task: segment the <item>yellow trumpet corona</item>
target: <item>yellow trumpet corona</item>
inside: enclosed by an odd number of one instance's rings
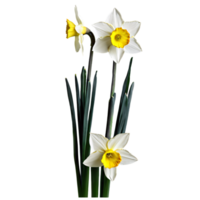
[[[115,151],[114,151],[111,149],[107,150],[106,150],[101,160],[101,161],[103,164],[105,168],[109,168],[110,169],[114,167],[117,167],[120,163],[122,159],[119,153]]]
[[[66,38],[69,38],[74,36],[78,36],[80,34],[76,31],[75,27],[76,27],[74,23],[67,19],[66,23],[67,21],[66,34]]]
[[[111,34],[111,43],[118,48],[124,48],[124,45],[125,47],[128,43],[129,45],[130,40],[130,36],[129,32],[125,29],[120,28],[116,28]]]

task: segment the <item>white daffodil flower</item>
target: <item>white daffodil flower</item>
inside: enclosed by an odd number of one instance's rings
[[[75,38],[75,49],[77,53],[80,49],[81,48],[83,53],[83,39],[84,39],[83,35],[91,31],[87,28],[88,27],[83,26],[83,24],[79,17],[77,8],[75,5],[75,13],[76,19],[78,23],[78,25],[75,25],[74,23],[67,19],[66,34],[66,38],[69,38],[74,36]],[[80,43],[79,41],[80,38]]]
[[[83,164],[89,167],[97,167],[104,166],[104,171],[107,178],[113,181],[115,178],[117,173],[116,171],[116,167],[120,164],[124,165],[133,163],[133,162],[137,161],[137,158],[131,154],[126,150],[123,149],[126,145],[129,139],[129,133],[122,133],[109,140],[101,135],[92,133],[90,135],[90,144],[93,148],[95,151],[85,160]]]
[[[119,11],[115,8],[114,8],[111,14],[107,17],[106,22],[100,22],[93,25],[93,26],[96,30],[98,35],[101,38],[97,39],[97,40],[93,49],[95,52],[104,53],[109,52],[110,55],[113,60],[117,63],[119,63],[124,53],[124,52],[134,54],[132,53],[137,53],[142,51],[141,47],[140,46],[136,40],[135,37],[138,32],[140,28],[141,23],[137,21],[125,22],[123,20]]]

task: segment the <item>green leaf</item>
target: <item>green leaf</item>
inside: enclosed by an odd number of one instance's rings
[[[84,112],[85,101],[86,95],[86,71],[84,67],[82,68],[81,77],[81,110],[83,114]]]
[[[133,57],[130,59],[129,67],[126,77],[124,81],[124,82],[121,95],[120,102],[120,107],[121,107],[123,100],[125,94],[128,93],[129,83],[130,81],[131,69]]]
[[[126,110],[128,102],[128,98],[126,94],[125,93],[123,100],[121,108],[119,112],[119,120],[117,124],[116,123],[115,133],[114,137],[115,136],[120,133],[122,133],[122,129],[126,118]]]
[[[87,130],[88,128],[88,114],[90,98],[91,83],[89,82],[88,81],[87,88],[85,103],[84,113],[83,120],[83,128],[82,145],[82,171],[82,191],[83,197],[87,197],[88,195],[88,191],[89,173],[89,167],[86,167],[83,163],[86,158],[86,146],[88,134]]]
[[[75,103],[74,94],[73,88],[68,78],[63,78],[63,79],[65,91],[66,99],[68,106],[69,116],[70,120],[71,138],[71,150],[73,166],[74,170],[75,186],[77,190],[77,194],[76,192],[77,197],[79,197],[81,187],[80,180],[80,175],[79,170],[80,165],[79,161],[78,144],[78,139],[77,135],[78,135],[76,119]]]
[[[131,102],[132,98],[132,95],[134,87],[134,81],[131,85],[130,90],[129,88],[128,101],[126,109],[125,120],[122,130],[122,133],[125,133],[128,119],[130,107]]]
[[[117,135],[118,134],[120,130],[119,129],[119,123],[121,110],[124,98],[124,96],[128,91],[130,79],[131,71],[132,62],[133,58],[130,59],[129,67],[126,77],[124,81],[123,88],[122,86],[122,91],[120,101],[118,112],[117,117],[116,124],[115,128],[114,135]]]
[[[86,145],[88,132],[87,133],[88,127],[88,112],[89,108],[90,96],[91,84],[89,81],[88,83],[86,97],[85,106],[83,120],[83,131],[82,146],[83,160],[85,160],[86,149]]]
[[[77,123],[78,139],[78,143],[79,149],[78,147],[79,153],[79,163],[83,162],[82,161],[82,133],[83,129],[82,131],[83,118],[81,112],[81,107],[80,90],[79,81],[79,77],[77,73],[73,73],[73,80],[74,92],[75,102],[77,117]],[[82,165],[80,165],[80,179],[82,185]]]
[[[82,175],[82,196],[80,197],[88,197],[88,192],[89,178],[89,170],[90,168],[84,165],[82,167],[83,170]]]
[[[92,197],[98,197],[98,193],[99,181],[99,167],[92,167],[91,170],[91,185]]]
[[[110,184],[110,180],[106,177],[104,172],[104,168],[102,165],[101,170],[101,178],[100,193],[100,197],[109,197]]]
[[[88,129],[89,134],[90,133],[92,121],[93,115],[94,106],[96,93],[97,79],[97,73],[96,71],[93,83],[92,95],[91,100],[90,111],[89,116]]]

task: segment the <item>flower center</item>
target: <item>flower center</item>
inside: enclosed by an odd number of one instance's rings
[[[117,34],[115,37],[115,40],[119,41],[121,39],[121,35]]]
[[[103,156],[101,161],[103,164],[105,168],[110,168],[108,169],[115,167],[117,167],[121,161],[122,160],[120,154],[118,152],[114,151],[111,149],[110,149],[106,151],[105,152]]]
[[[110,36],[111,38],[111,43],[118,48],[122,48],[130,42],[130,33],[125,29],[120,28],[116,28],[111,34]]]

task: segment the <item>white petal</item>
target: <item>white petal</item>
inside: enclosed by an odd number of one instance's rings
[[[85,25],[86,27],[86,21],[83,15],[82,15],[79,17],[81,21],[81,23],[84,27]]]
[[[91,154],[89,156],[83,163],[85,165],[89,167],[98,167],[103,166],[103,163],[101,161],[102,157],[104,153],[105,152],[96,151]]]
[[[85,57],[86,56],[85,51],[85,46],[86,36],[85,36],[81,34],[79,35],[81,44],[80,45],[80,55],[81,57]]]
[[[116,179],[117,172],[117,168],[116,167],[112,168],[111,169],[107,168],[104,167],[104,172],[106,176],[109,180],[114,181],[115,177]]]
[[[109,24],[104,22],[99,22],[94,24],[93,25],[93,26],[96,30],[98,36],[101,37],[110,36],[112,32],[113,30],[114,32],[114,28]]]
[[[77,30],[77,33],[82,34],[82,25],[78,25],[76,26],[75,27],[76,32]]]
[[[117,135],[113,138],[109,140],[107,145],[108,149],[114,149],[112,150],[120,149],[125,147],[129,139],[130,134],[128,133],[121,133]]]
[[[82,14],[81,16],[81,12],[78,4],[74,4],[72,7],[72,9],[74,20],[76,23],[77,24],[83,24],[81,25],[86,26],[86,21],[84,17],[83,16]]]
[[[122,159],[120,163],[121,164],[123,165],[130,164],[137,161],[137,158],[131,154],[131,153],[126,150],[122,149],[118,149],[117,151],[121,156]]]
[[[109,37],[105,37],[102,39],[97,39],[97,40],[93,48],[93,51],[101,53],[105,53],[108,52],[109,48],[111,45],[111,38]]]
[[[90,133],[90,144],[95,151],[99,150],[103,151],[107,150],[107,145],[108,139],[103,136],[99,134]]]
[[[124,51],[127,53],[137,53],[142,51],[142,49],[138,43],[137,42],[135,38],[130,38],[130,40],[129,44],[124,47]]]
[[[134,21],[130,22],[125,22],[122,26],[122,28],[127,30],[130,34],[130,36],[135,36],[139,30],[141,25],[141,23],[137,21]]]
[[[112,24],[114,27],[115,28],[121,27],[124,22],[119,11],[115,8],[113,10],[107,18],[106,21],[107,22],[110,24]]]
[[[77,53],[80,49],[79,36],[75,36],[75,49]]]
[[[123,48],[118,48],[112,45],[110,45],[109,52],[110,55],[113,60],[117,63],[119,63],[124,53],[124,52]]]

